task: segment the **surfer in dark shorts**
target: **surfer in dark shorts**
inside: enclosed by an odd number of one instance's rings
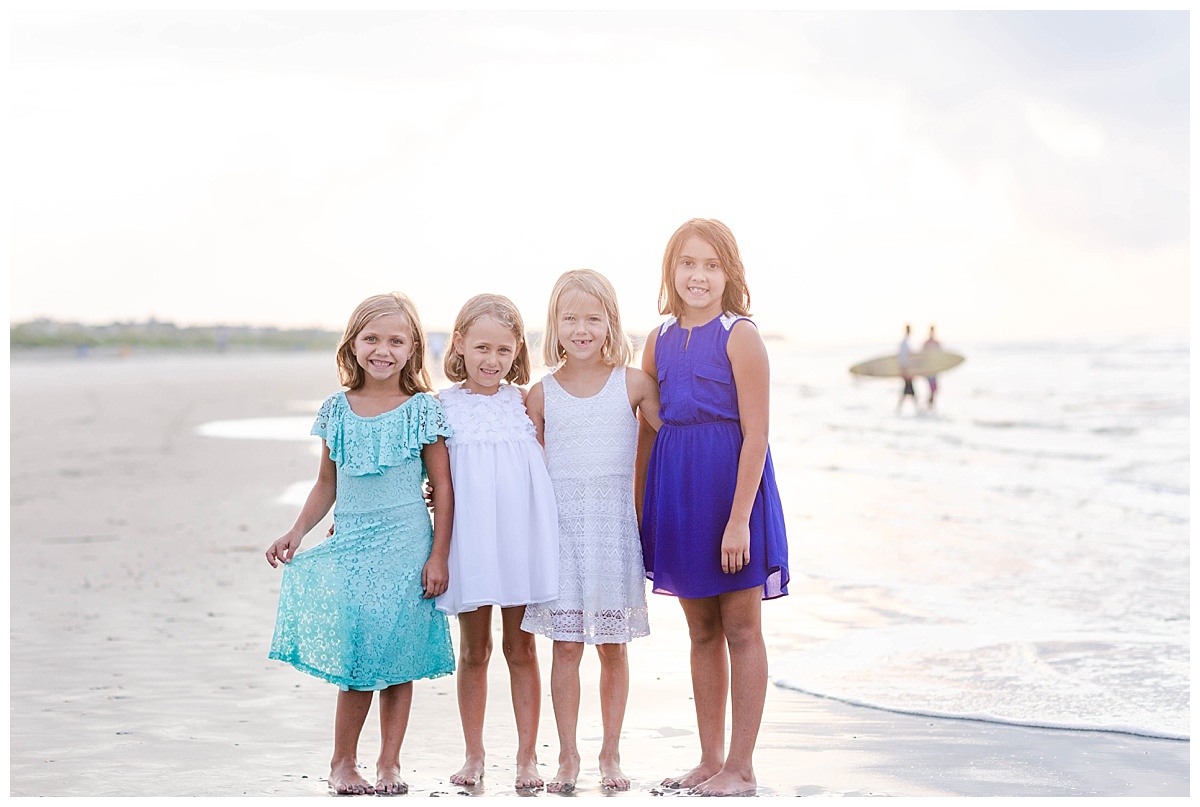
[[[904,382],[903,390],[897,405],[897,413],[901,410],[905,399],[911,396],[915,410],[918,405],[911,374],[907,370],[911,354],[909,340],[911,333],[911,326],[906,323],[904,337],[899,346],[897,359],[901,369],[902,378]]]

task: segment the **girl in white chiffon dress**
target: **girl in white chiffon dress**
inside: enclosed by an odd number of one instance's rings
[[[447,591],[437,598],[437,609],[455,615],[486,605],[509,607],[552,601],[558,596],[558,527],[554,492],[534,426],[525,412],[521,389],[504,383],[492,396],[473,393],[460,383],[438,393],[454,435],[447,440],[456,502],[454,524],[449,556],[450,576]]]
[[[459,617],[458,702],[465,744],[464,766],[450,777],[454,785],[477,785],[485,770],[483,728],[492,640],[492,606],[499,607],[518,738],[515,787],[524,790],[544,785],[537,768],[536,737],[540,714],[541,684],[534,637],[520,628],[527,605],[554,600],[558,595],[558,517],[553,488],[536,431],[526,411],[521,385],[529,380],[530,363],[520,311],[503,295],[485,294],[470,298],[458,315],[443,367],[448,380],[460,382],[438,394],[453,435],[447,442],[455,503],[448,563],[449,585],[435,602],[438,610]]]

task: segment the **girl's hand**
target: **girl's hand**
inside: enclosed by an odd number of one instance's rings
[[[748,522],[736,521],[731,520],[726,526],[723,536],[721,548],[721,561],[722,571],[727,574],[735,574],[750,563],[750,534]]]
[[[277,568],[279,562],[287,563],[292,560],[301,543],[302,537],[294,531],[290,531],[283,536],[276,540],[266,551],[266,559],[273,568]]]
[[[423,568],[422,573],[422,583],[425,599],[432,599],[444,593],[448,587],[448,564],[446,560],[435,558],[431,556]]]

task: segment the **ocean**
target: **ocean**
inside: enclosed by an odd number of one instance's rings
[[[1146,337],[1123,340],[959,345],[947,341],[943,348],[966,355],[966,363],[940,376],[937,411],[914,411],[910,399],[898,413],[899,380],[854,378],[846,368],[881,352],[854,346],[819,346],[768,340],[772,365],[771,444],[788,524],[793,599],[804,607],[782,627],[772,622],[774,604],[764,604],[764,625],[789,632],[791,653],[770,657],[770,677],[777,686],[878,709],[919,715],[1185,739],[1190,732],[1189,345],[1186,337]],[[306,440],[318,401],[283,402],[296,416],[207,423],[199,431],[215,437]],[[300,506],[313,481],[282,479],[277,501]],[[927,386],[915,381],[923,405]]]
[[[845,369],[872,352],[772,344],[772,449],[786,500],[794,593],[815,590],[822,604],[805,624],[812,634],[800,654],[771,660],[771,678],[777,685],[864,706],[906,713],[1058,728],[1117,731],[1162,738],[1190,737],[1189,346],[1187,339],[1158,337],[1118,341],[944,345],[968,359],[940,377],[936,413],[896,410],[901,381],[852,377]],[[922,404],[928,389],[919,377],[914,382]]]

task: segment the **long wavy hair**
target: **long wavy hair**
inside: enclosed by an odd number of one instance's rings
[[[750,295],[745,276],[745,270],[735,238],[727,226],[716,219],[694,218],[681,225],[670,238],[664,252],[661,283],[658,304],[660,313],[681,316],[685,313],[684,303],[674,286],[674,270],[684,244],[691,237],[698,237],[710,245],[716,253],[726,278],[726,284],[722,299],[722,308],[726,312],[749,317]]]
[[[399,388],[404,394],[411,395],[421,392],[432,392],[432,382],[425,365],[426,339],[415,305],[408,296],[400,292],[370,296],[356,307],[349,320],[337,349],[336,358],[340,383],[351,390],[359,389],[365,383],[365,371],[358,363],[353,353],[354,341],[369,323],[381,316],[397,313],[402,316],[412,330],[413,352],[399,374]]]

